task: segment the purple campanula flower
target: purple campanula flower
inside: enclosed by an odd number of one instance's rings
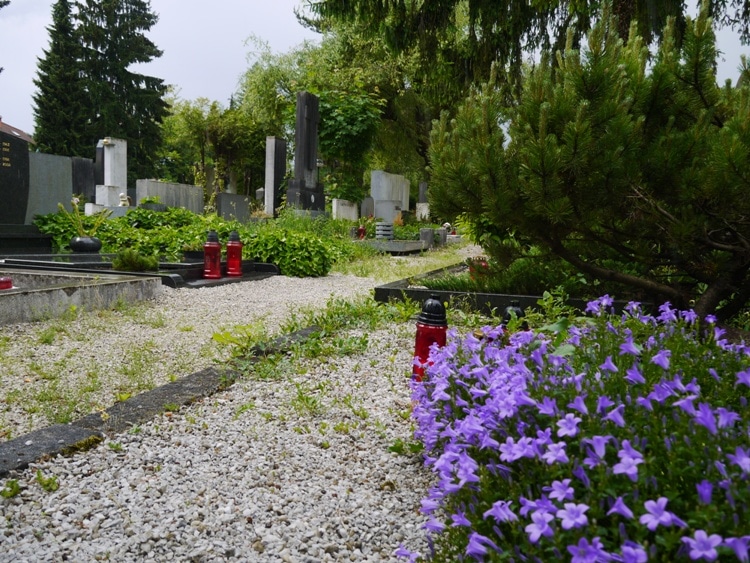
[[[695,323],[698,319],[698,315],[692,310],[686,310],[680,311],[680,315],[687,323],[691,325]]]
[[[717,434],[716,418],[713,411],[708,403],[703,402],[699,404],[698,412],[695,414],[694,419],[697,423],[703,426],[713,435]]]
[[[727,454],[727,457],[736,465],[742,470],[743,475],[747,475],[750,471],[750,448],[747,450],[739,446],[735,450],[735,454]]]
[[[690,550],[689,555],[692,560],[703,559],[709,561],[714,561],[718,556],[716,549],[722,542],[722,537],[717,534],[708,535],[704,530],[697,530],[693,537],[681,537],[682,541],[689,545]]]
[[[689,395],[673,402],[672,405],[678,407],[691,416],[695,416],[696,412],[693,402],[697,397],[696,395]]]
[[[633,342],[632,336],[628,336],[626,340],[619,346],[620,355],[624,355],[627,354],[637,356],[641,354],[642,348],[638,345]]]
[[[562,463],[566,463],[569,461],[565,449],[566,445],[565,442],[558,442],[547,445],[547,450],[542,456],[549,466],[557,462]]]
[[[650,362],[657,365],[663,369],[668,370],[670,366],[670,362],[671,352],[669,349],[663,349],[658,352],[651,358]]]
[[[493,503],[493,507],[483,513],[483,518],[486,519],[491,516],[498,522],[510,522],[518,520],[518,516],[509,508],[513,501],[500,500]]]
[[[609,397],[605,395],[600,395],[597,401],[597,406],[596,413],[602,414],[606,409],[615,404]]]
[[[736,373],[737,380],[735,385],[739,385],[742,384],[750,387],[750,369],[748,369]]]
[[[469,482],[479,482],[479,477],[475,474],[479,467],[476,461],[465,452],[461,452],[457,463],[458,467],[456,475],[459,479],[459,485],[463,486],[465,484]]]
[[[470,521],[466,517],[464,512],[459,511],[451,515],[451,520],[454,522],[450,525],[454,527],[459,526],[471,527],[472,525]]]
[[[607,444],[614,438],[611,436],[607,436],[594,435],[590,439],[586,439],[585,442],[593,447],[596,454],[601,458],[605,457],[606,448]]]
[[[551,486],[544,487],[544,491],[549,493],[549,497],[561,502],[565,500],[573,500],[574,490],[570,485],[572,479],[564,479],[561,481],[557,480],[553,481]]]
[[[536,511],[531,514],[532,523],[525,527],[525,531],[529,536],[529,540],[532,543],[538,543],[540,537],[551,537],[554,533],[549,524],[554,518],[554,515],[541,511]]]
[[[642,374],[640,370],[637,362],[635,362],[626,372],[624,379],[632,384],[640,384],[645,383],[645,379]]]
[[[435,533],[440,533],[445,530],[446,527],[444,523],[434,518],[430,518],[422,527],[430,532]]]
[[[638,470],[637,465],[643,462],[641,459],[633,458],[626,456],[621,458],[620,462],[619,462],[613,466],[613,474],[624,474],[629,477],[632,482],[637,482],[638,478]]]
[[[651,404],[651,400],[647,397],[641,397],[639,396],[636,400],[636,404],[644,408],[650,412],[653,412],[653,405]]]
[[[625,503],[622,496],[619,496],[615,501],[611,508],[607,513],[607,515],[618,514],[628,519],[632,519],[634,516],[633,512],[630,509]]]
[[[703,504],[710,505],[712,501],[712,497],[713,485],[710,481],[704,479],[704,480],[696,484],[696,487],[698,494],[699,501]]]
[[[488,538],[475,532],[472,532],[469,537],[469,541],[466,550],[466,554],[474,558],[479,561],[483,561],[488,552],[486,547],[488,546],[497,552],[502,551],[494,542]]]
[[[606,415],[603,418],[603,420],[608,420],[612,422],[617,426],[621,428],[625,426],[625,421],[622,413],[623,413],[625,406],[624,404],[620,404],[620,405],[613,409]]]
[[[632,541],[627,541],[622,547],[622,559],[623,563],[646,563],[648,560],[648,554],[642,546]]]
[[[400,558],[408,558],[410,563],[413,563],[417,561],[421,558],[421,554],[418,552],[412,552],[407,549],[402,545],[397,549],[395,550],[394,555]]]
[[[568,436],[573,437],[577,435],[579,431],[578,426],[582,419],[569,412],[563,419],[557,421],[558,430],[557,431],[557,437],[563,437]]]
[[[730,537],[724,539],[724,545],[725,545],[733,550],[736,556],[741,562],[746,563],[750,560],[748,556],[748,544],[750,541],[750,535],[739,537]]]
[[[540,510],[536,502],[521,496],[519,500],[521,507],[519,511],[521,515],[526,517],[529,513]]]
[[[589,506],[585,504],[565,503],[564,508],[557,511],[556,513],[556,517],[561,520],[561,526],[564,530],[568,530],[585,526],[588,524],[588,519],[584,512],[589,511]]]
[[[640,516],[639,522],[647,527],[651,531],[655,531],[658,526],[680,525],[684,523],[672,513],[666,510],[666,506],[669,500],[665,497],[660,497],[657,501],[649,500],[644,503],[647,513]]]
[[[432,514],[438,507],[439,509],[440,504],[437,500],[429,498],[424,498],[426,499],[422,499],[420,512],[427,515]]]
[[[584,487],[588,489],[590,486],[590,480],[584,468],[580,465],[576,465],[572,471],[572,474],[577,478],[583,483]]]
[[[567,405],[568,407],[578,411],[579,412],[584,415],[588,415],[588,409],[585,404],[584,397],[578,395],[572,402]]]
[[[585,309],[585,313],[590,313],[595,316],[600,316],[607,311],[605,310],[612,305],[613,301],[611,297],[606,294],[598,299],[588,303]]]
[[[718,428],[733,428],[735,423],[741,419],[740,415],[723,407],[718,407],[716,411],[718,415]]]
[[[539,413],[544,415],[551,416],[555,416],[557,412],[557,406],[555,400],[545,396],[539,404],[537,405]]]
[[[567,546],[567,550],[571,555],[571,563],[593,563],[597,561],[605,561],[608,559],[601,559],[600,554],[601,544],[598,545],[590,544],[586,538],[582,536],[579,540],[577,545],[571,545]],[[598,537],[594,538],[594,542],[598,542]]]
[[[661,322],[666,323],[675,322],[677,319],[677,315],[675,310],[671,308],[671,304],[669,302],[665,302],[659,306],[660,315],[656,318]]]
[[[611,355],[608,355],[603,363],[599,367],[602,371],[606,371],[614,373],[618,372],[618,367],[614,363]]]

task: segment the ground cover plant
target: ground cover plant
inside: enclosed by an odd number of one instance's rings
[[[679,311],[666,304],[650,315],[632,301],[621,314],[614,314],[607,295],[588,304],[586,317],[571,323],[565,320],[535,330],[504,334],[501,327],[486,326],[480,331],[461,336],[452,329],[447,346],[432,351],[425,382],[412,384],[416,436],[425,446],[425,463],[436,475],[436,484],[423,501],[422,511],[431,516],[426,527],[435,560],[621,562],[700,560],[747,561],[750,538],[750,445],[747,400],[750,377],[749,347],[728,342],[711,316],[702,321],[691,311]],[[420,556],[402,549],[397,554],[416,561]]]

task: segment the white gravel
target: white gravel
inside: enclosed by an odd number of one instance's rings
[[[97,448],[70,457],[45,460],[14,476],[23,489],[19,496],[0,500],[0,561],[392,561],[399,544],[425,552],[419,504],[432,480],[417,456],[389,452],[389,446],[411,440],[410,403],[408,385],[415,327],[408,323],[382,331],[349,336],[368,337],[368,350],[352,356],[322,358],[268,380],[251,375],[221,393],[108,439]],[[304,306],[323,306],[332,296],[347,297],[369,294],[376,283],[366,278],[332,275],[325,278],[290,279],[279,275],[262,281],[199,289],[167,289],[147,307],[126,308],[122,313],[83,314],[68,322],[52,321],[8,327],[3,331],[1,384],[8,392],[0,430],[14,437],[49,423],[49,408],[31,414],[19,408],[27,397],[40,391],[85,394],[92,410],[111,405],[117,380],[127,373],[148,388],[211,365],[219,352],[210,335],[219,330],[262,320],[271,333],[294,311]],[[48,492],[36,478],[37,470],[46,478],[56,477],[59,489]],[[29,353],[28,338],[40,343]],[[71,412],[73,420],[88,412]]]

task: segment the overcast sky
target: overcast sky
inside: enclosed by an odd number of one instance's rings
[[[152,10],[159,15],[159,22],[147,35],[163,52],[162,56],[149,64],[140,72],[163,79],[166,83],[178,87],[178,96],[189,101],[204,97],[226,104],[236,89],[239,78],[249,66],[247,57],[252,49],[244,44],[248,37],[254,36],[268,43],[274,52],[283,54],[306,40],[318,40],[319,36],[299,25],[292,10],[300,4],[300,0],[151,0]],[[0,65],[6,69],[0,74],[0,115],[5,122],[33,134],[32,96],[36,90],[32,80],[36,77],[37,60],[49,46],[48,28],[51,24],[52,0],[11,0],[10,4],[0,11]],[[724,54],[719,66],[719,78],[736,80],[740,54],[750,52],[749,47],[742,47],[730,30],[719,34],[719,48]]]
[[[298,24],[293,11],[302,1],[298,0],[151,0],[152,11],[159,16],[159,21],[146,35],[163,51],[163,55],[138,71],[162,79],[168,84],[177,86],[179,97],[189,100],[205,97],[227,105],[229,98],[236,90],[239,78],[249,66],[247,55],[253,48],[244,44],[248,37],[255,36],[268,43],[273,52],[285,53],[306,40],[319,40],[320,36]],[[32,96],[35,92],[34,80],[37,70],[37,60],[49,46],[49,34],[47,28],[51,25],[53,0],[11,0],[9,5],[0,10],[0,66],[5,69],[0,75],[0,115],[4,122],[33,134]]]

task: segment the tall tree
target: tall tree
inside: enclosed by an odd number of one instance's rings
[[[94,147],[97,140],[109,136],[128,140],[128,165],[130,181],[153,176],[156,157],[161,140],[161,124],[168,112],[167,105],[163,98],[167,88],[161,79],[134,72],[130,67],[139,63],[147,63],[162,55],[161,51],[145,35],[157,21],[157,17],[151,10],[150,2],[146,0],[86,0],[76,3],[77,32],[82,48],[80,67],[85,83],[90,116],[84,125],[84,136]]]
[[[42,152],[71,156],[90,156],[92,149],[90,141],[83,136],[82,126],[87,120],[87,106],[85,102],[87,95],[80,73],[78,63],[81,58],[81,50],[72,21],[72,9],[69,0],[59,0],[53,5],[52,26],[47,28],[50,36],[49,49],[44,51],[44,56],[38,59],[37,77],[34,82],[38,89],[34,97],[35,135],[36,149]]]
[[[750,205],[746,196],[750,169],[750,89],[717,86],[714,68],[717,52],[706,10],[696,22],[688,20],[683,43],[679,48],[670,27],[652,64],[647,50],[635,34],[624,45],[611,22],[596,24],[583,51],[569,48],[556,58],[547,57],[524,77],[522,93],[515,104],[506,104],[492,83],[470,97],[451,122],[445,116],[433,133],[431,150],[432,182],[430,199],[437,212],[449,218],[463,212],[476,229],[497,236],[504,232],[555,255],[594,278],[634,288],[651,301],[667,300],[682,308],[693,302],[699,316],[717,311],[718,317],[731,317],[750,299]]]
[[[379,37],[395,52],[414,54],[419,57],[424,74],[464,88],[487,79],[492,63],[499,63],[500,68],[508,70],[510,79],[518,82],[525,57],[536,51],[562,48],[570,31],[576,44],[601,15],[605,0],[552,0],[533,2],[526,0],[445,0],[438,2],[430,0],[308,0],[307,6],[318,19],[307,18],[307,23],[322,28],[329,27],[331,21],[359,22],[363,32]],[[648,40],[660,33],[669,16],[676,17],[678,30],[684,25],[685,0],[611,0],[611,5],[621,36],[626,38],[632,18],[638,21],[640,35]],[[750,2],[746,0],[708,0],[710,15],[723,24],[738,28],[744,40],[750,40]],[[444,76],[435,76],[436,69]],[[697,0],[699,7],[703,0]]]

